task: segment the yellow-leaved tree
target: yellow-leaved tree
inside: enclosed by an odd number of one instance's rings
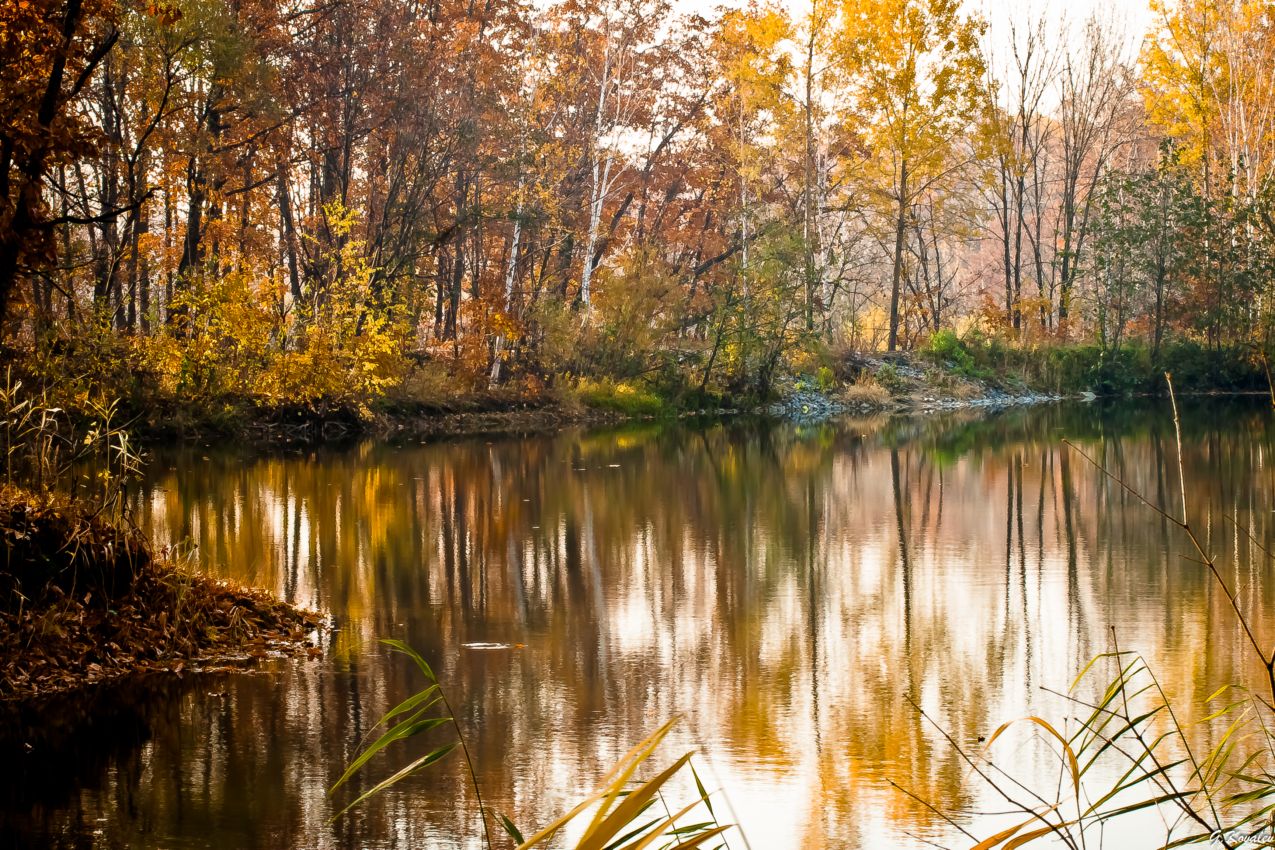
[[[905,274],[907,228],[915,201],[958,172],[972,157],[966,140],[978,109],[984,65],[979,43],[985,24],[978,18],[962,14],[960,0],[842,0],[840,31],[835,44],[836,56],[846,72],[870,152],[865,174],[876,211],[893,226],[888,347],[892,352],[898,346],[901,285]]]
[[[313,407],[337,404],[367,416],[369,402],[383,396],[387,388],[399,381],[406,370],[403,355],[409,334],[405,305],[400,304],[392,281],[384,279],[366,258],[364,242],[350,238],[358,217],[355,211],[335,200],[324,206],[324,215],[339,246],[325,260],[332,277],[310,303],[292,305],[291,342],[273,364],[258,389],[258,395],[269,404],[298,404]]]
[[[699,379],[700,389],[706,388],[715,369],[738,376],[766,358],[766,350],[781,345],[787,327],[769,309],[775,302],[770,295],[785,283],[774,279],[766,259],[768,234],[776,228],[776,186],[784,181],[787,171],[782,151],[773,140],[783,136],[782,117],[789,109],[786,88],[792,76],[792,61],[786,46],[793,35],[791,23],[784,11],[768,3],[725,11],[710,40],[710,57],[720,85],[714,89],[704,162],[705,172],[721,171],[726,179],[710,183],[729,217],[737,244],[732,273],[708,277],[702,290],[711,319],[708,355]],[[724,255],[733,248],[725,242],[713,245],[715,254]],[[775,340],[769,331],[776,326],[783,329]],[[787,298],[781,298],[780,307],[788,307]]]
[[[1146,42],[1142,59],[1145,97],[1149,118],[1176,142],[1181,161],[1196,168],[1205,193],[1211,196],[1215,187],[1214,166],[1222,164],[1229,189],[1251,201],[1271,179],[1275,161],[1275,78],[1270,71],[1275,64],[1275,22],[1270,13],[1271,3],[1258,0],[1152,0],[1156,24]]]

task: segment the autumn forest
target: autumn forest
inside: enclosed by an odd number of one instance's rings
[[[918,348],[943,335],[1032,351],[1087,344],[1102,358],[1133,347],[1154,361],[1166,345],[1268,348],[1275,246],[1275,88],[1271,7],[1261,2],[1155,1],[1150,32],[1127,32],[1108,19],[1067,20],[1056,10],[994,23],[1009,33],[993,42],[988,21],[958,0],[819,0],[798,10],[769,5],[691,10],[669,0],[461,0],[155,0],[15,0],[1,9],[0,304],[6,349],[42,380],[75,380],[169,408],[246,400],[260,408],[365,409],[383,399],[429,404],[468,395],[533,396],[589,378],[628,382],[665,394],[764,399],[780,375],[809,373],[848,352]]]

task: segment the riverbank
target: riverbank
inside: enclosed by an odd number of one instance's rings
[[[421,439],[482,434],[545,433],[566,427],[618,424],[623,422],[725,417],[743,414],[792,419],[818,419],[847,414],[917,414],[964,409],[990,410],[1047,403],[1071,397],[1076,394],[1034,392],[1022,386],[1006,389],[994,382],[954,376],[911,355],[898,355],[889,361],[879,360],[894,377],[888,389],[869,371],[854,380],[822,387],[817,377],[787,377],[776,385],[777,399],[768,403],[740,402],[719,398],[699,399],[696,405],[663,400],[648,394],[642,404],[627,404],[614,398],[639,393],[622,383],[584,403],[577,397],[549,397],[536,404],[525,403],[506,409],[382,416],[362,431],[318,426],[280,430],[261,423],[254,432],[259,442],[299,442],[333,436],[363,434],[386,439]]]
[[[318,655],[315,639],[323,623],[320,614],[291,606],[268,593],[207,578],[155,551],[141,532],[123,522],[110,520],[101,511],[55,496],[38,496],[6,485],[0,488],[0,667],[0,701],[17,701],[88,686],[133,674],[248,663],[277,655]]]
[[[1216,350],[1188,341],[1165,345],[1158,353],[1132,345],[1113,352],[1094,345],[1012,346],[990,337],[942,332],[916,352],[827,352],[803,357],[804,368],[782,367],[762,390],[730,391],[730,383],[706,388],[682,373],[630,378],[562,376],[554,380],[467,391],[465,379],[440,371],[441,364],[425,363],[358,403],[327,396],[302,402],[267,401],[246,391],[207,393],[138,377],[143,371],[93,371],[67,384],[56,376],[68,374],[43,362],[20,375],[76,418],[92,419],[82,399],[99,398],[98,407],[113,403],[133,434],[146,441],[242,441],[264,446],[338,442],[355,438],[420,439],[471,434],[546,432],[568,426],[745,413],[801,418],[853,413],[929,412],[969,408],[995,409],[1087,395],[1106,397],[1163,394],[1165,370],[1173,373],[1179,393],[1268,392],[1264,359],[1258,349],[1237,347]]]
[[[790,380],[781,385],[779,399],[766,407],[766,412],[773,416],[798,419],[821,418],[850,413],[858,414],[881,413],[916,414],[967,409],[992,410],[1058,401],[1079,394],[1035,389],[1024,382],[1003,376],[965,374],[950,364],[919,354],[893,353],[850,357],[842,363],[838,372]]]
[[[784,375],[773,384],[770,401],[718,394],[704,395],[688,392],[660,392],[638,381],[587,379],[532,395],[503,392],[487,392],[455,396],[438,403],[397,399],[369,411],[243,408],[233,416],[217,419],[149,423],[140,433],[150,439],[246,440],[264,446],[333,442],[362,437],[415,440],[478,434],[541,433],[569,427],[746,414],[793,418],[817,418],[848,413],[911,413],[970,408],[993,409],[1054,401],[1079,394],[1038,390],[1011,375],[965,375],[953,366],[920,352],[845,357],[809,375]]]

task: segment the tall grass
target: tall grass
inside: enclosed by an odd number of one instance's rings
[[[87,422],[77,421],[44,393],[31,393],[7,368],[0,382],[0,444],[3,448],[3,483],[10,487],[20,487],[43,495],[56,491],[94,505],[99,512],[114,510],[123,506],[127,484],[140,473],[144,458],[119,416],[117,403],[86,399],[85,406],[90,415]]]
[[[465,758],[467,775],[474,788],[486,847],[490,850],[495,847],[488,821],[495,821],[519,850],[548,846],[570,824],[588,820],[574,846],[578,850],[646,850],[650,848],[695,848],[721,836],[732,826],[718,824],[710,797],[693,766],[689,751],[644,780],[638,777],[676,722],[672,719],[630,749],[601,780],[597,789],[564,813],[526,838],[508,815],[490,810],[483,804],[480,782],[460,725],[456,721],[444,690],[431,667],[420,654],[400,640],[382,640],[392,650],[408,656],[426,678],[426,686],[386,712],[373,728],[386,730],[355,757],[329,792],[334,794],[387,748],[442,727],[454,733],[439,745],[430,746],[407,765],[356,796],[333,817],[334,821],[355,807],[435,763],[459,748]],[[676,810],[668,805],[663,793],[676,777],[689,772],[698,794]]]
[[[99,592],[122,593],[152,561],[149,546],[126,516],[128,484],[140,474],[144,458],[120,422],[116,403],[85,399],[84,406],[91,418],[86,422],[72,416],[43,392],[31,393],[8,367],[0,378],[0,445],[3,449],[0,489],[0,526],[7,539],[0,555],[0,614],[12,607],[20,621],[28,603],[42,598],[49,587],[56,586],[67,592],[61,602],[47,607],[40,627],[31,634],[43,635],[59,631],[59,620],[75,608],[74,590],[89,587]]]

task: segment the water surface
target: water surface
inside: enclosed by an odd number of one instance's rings
[[[971,790],[960,757],[907,702],[910,694],[952,738],[970,747],[1003,721],[1033,711],[1056,715],[1065,708],[1043,688],[1064,689],[1089,659],[1116,640],[1149,656],[1168,689],[1191,705],[1245,671],[1243,637],[1220,594],[1171,527],[1061,442],[1068,437],[1156,503],[1182,510],[1171,414],[1160,402],[1110,407],[1075,404],[981,416],[851,419],[804,426],[753,421],[666,425],[266,455],[196,445],[157,451],[135,503],[139,519],[163,544],[194,547],[201,568],[331,612],[338,623],[319,662],[279,661],[247,674],[161,678],[51,703],[3,721],[0,841],[4,846],[112,848],[479,848],[474,798],[455,757],[334,823],[327,791],[381,712],[421,685],[418,674],[375,642],[380,636],[403,637],[433,662],[460,715],[488,803],[528,828],[571,806],[627,747],[672,715],[682,717],[667,753],[697,748],[706,783],[722,790],[722,818],[743,823],[752,848],[924,846],[922,840],[959,843],[942,821],[891,785],[893,781],[944,807],[982,811],[997,807]],[[1272,544],[1272,416],[1260,401],[1202,399],[1183,405],[1184,467],[1188,512],[1260,620],[1275,591],[1257,544]],[[1048,761],[1028,747],[1003,756],[1025,772],[1048,776]],[[1153,833],[1133,830],[1119,846],[1155,846]]]

